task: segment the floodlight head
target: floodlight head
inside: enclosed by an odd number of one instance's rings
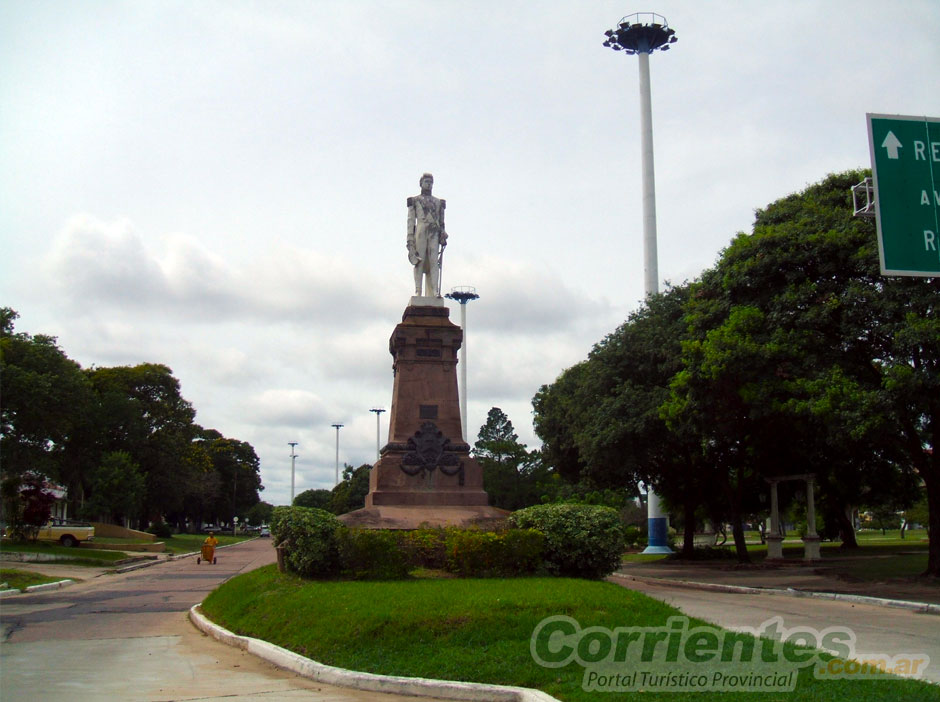
[[[656,50],[669,50],[669,45],[677,41],[674,30],[669,27],[665,17],[654,13],[638,13],[622,18],[617,28],[604,32],[608,38],[602,44],[617,51],[623,51],[630,56],[639,53],[651,54]]]
[[[445,295],[446,298],[458,301],[460,304],[464,305],[469,301],[474,300],[479,298],[475,288],[471,286],[459,286],[454,288],[453,288],[451,292]]]

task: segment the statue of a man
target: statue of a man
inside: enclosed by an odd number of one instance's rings
[[[426,172],[420,179],[421,194],[407,199],[408,216],[407,229],[407,245],[409,261],[414,267],[415,295],[420,296],[422,292],[422,276],[424,276],[424,297],[440,297],[440,264],[443,250],[447,242],[447,236],[444,226],[445,200],[432,196],[433,176]]]

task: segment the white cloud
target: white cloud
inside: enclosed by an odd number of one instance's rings
[[[325,422],[328,415],[325,404],[321,398],[311,392],[293,389],[270,389],[252,397],[246,398],[242,405],[242,410],[253,417],[253,423],[265,424],[297,428],[308,426],[313,422]]]
[[[526,3],[389,2],[281,2],[122,3],[102,12],[87,3],[6,1],[0,26],[0,134],[0,295],[22,314],[19,329],[57,335],[65,352],[86,366],[156,361],[173,367],[202,424],[256,445],[270,502],[284,502],[289,479],[288,440],[301,441],[298,477],[306,487],[334,482],[334,421],[342,421],[341,460],[357,465],[374,455],[374,404],[389,404],[392,381],[387,343],[412,290],[404,254],[405,198],[416,193],[420,172],[436,174],[435,194],[448,199],[448,245],[443,286],[475,285],[482,298],[468,305],[471,432],[477,431],[491,405],[501,406],[532,446],[530,396],[617,326],[644,296],[636,61],[601,47],[603,32],[625,13],[618,3]],[[678,283],[711,265],[736,232],[750,228],[754,210],[831,172],[868,163],[865,111],[940,115],[940,92],[929,89],[940,61],[940,11],[935,0],[908,0],[899,22],[886,21],[881,0],[794,1],[783,4],[663,0],[659,9],[678,31],[679,44],[651,59],[660,275]],[[871,60],[861,54],[872,38],[900,49]]]

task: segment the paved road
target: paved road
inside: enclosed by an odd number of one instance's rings
[[[679,608],[685,613],[725,627],[758,627],[773,616],[780,616],[788,630],[801,625],[820,630],[834,626],[846,627],[855,632],[857,657],[873,654],[895,655],[904,653],[927,654],[931,660],[925,678],[940,683],[940,616],[882,607],[829,600],[794,597],[783,595],[753,595],[699,590],[673,585],[612,578],[620,585],[639,591]]]
[[[412,702],[417,698],[362,692],[320,684],[278,669],[247,654],[202,635],[188,622],[187,611],[223,581],[237,574],[274,561],[274,552],[269,539],[261,539],[218,550],[218,565],[197,565],[194,558],[177,560],[125,574],[98,577],[65,589],[4,599],[0,605],[3,636],[0,646],[0,697],[5,701],[76,701],[111,699],[150,701],[219,699],[280,701],[285,700]]]

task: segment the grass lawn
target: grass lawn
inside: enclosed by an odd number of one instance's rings
[[[928,546],[925,530],[909,530],[902,540],[899,530],[889,531],[883,535],[880,531],[864,530],[857,533],[859,549],[843,550],[840,542],[822,542],[820,551],[824,564],[851,578],[862,580],[882,580],[894,577],[907,577],[919,575],[926,570]],[[797,534],[790,534],[787,538],[793,540],[783,546],[784,557],[796,560],[802,559],[804,550]],[[748,543],[747,550],[754,563],[762,562],[767,553],[767,546],[757,543]],[[625,554],[624,563],[652,562],[673,556],[634,554]],[[730,540],[720,548],[727,554],[729,562],[734,562],[734,544]]]
[[[127,554],[119,551],[98,550],[87,548],[69,548],[46,542],[19,544],[4,542],[2,546],[2,551],[31,553],[54,554],[65,558],[54,561],[60,564],[65,563],[76,565],[94,567],[106,567],[113,564],[117,561],[127,558]]]
[[[263,639],[324,663],[375,673],[537,687],[564,701],[637,699],[638,692],[599,694],[581,689],[585,669],[573,662],[562,668],[546,668],[536,664],[530,652],[530,639],[537,624],[550,615],[568,615],[583,627],[664,626],[669,616],[681,614],[678,610],[643,595],[606,582],[556,578],[489,579],[426,579],[378,582],[310,581],[279,572],[271,565],[228,581],[206,599],[203,606],[207,616],[232,631]],[[795,692],[736,692],[727,696],[735,702],[811,702],[940,701],[940,687],[909,680],[847,681],[816,681],[810,668],[801,670]],[[721,694],[646,691],[640,699],[674,702],[718,699]]]
[[[0,568],[0,582],[6,582],[9,588],[22,590],[29,586],[60,581],[65,578],[59,577],[48,576],[38,573],[12,569]]]

